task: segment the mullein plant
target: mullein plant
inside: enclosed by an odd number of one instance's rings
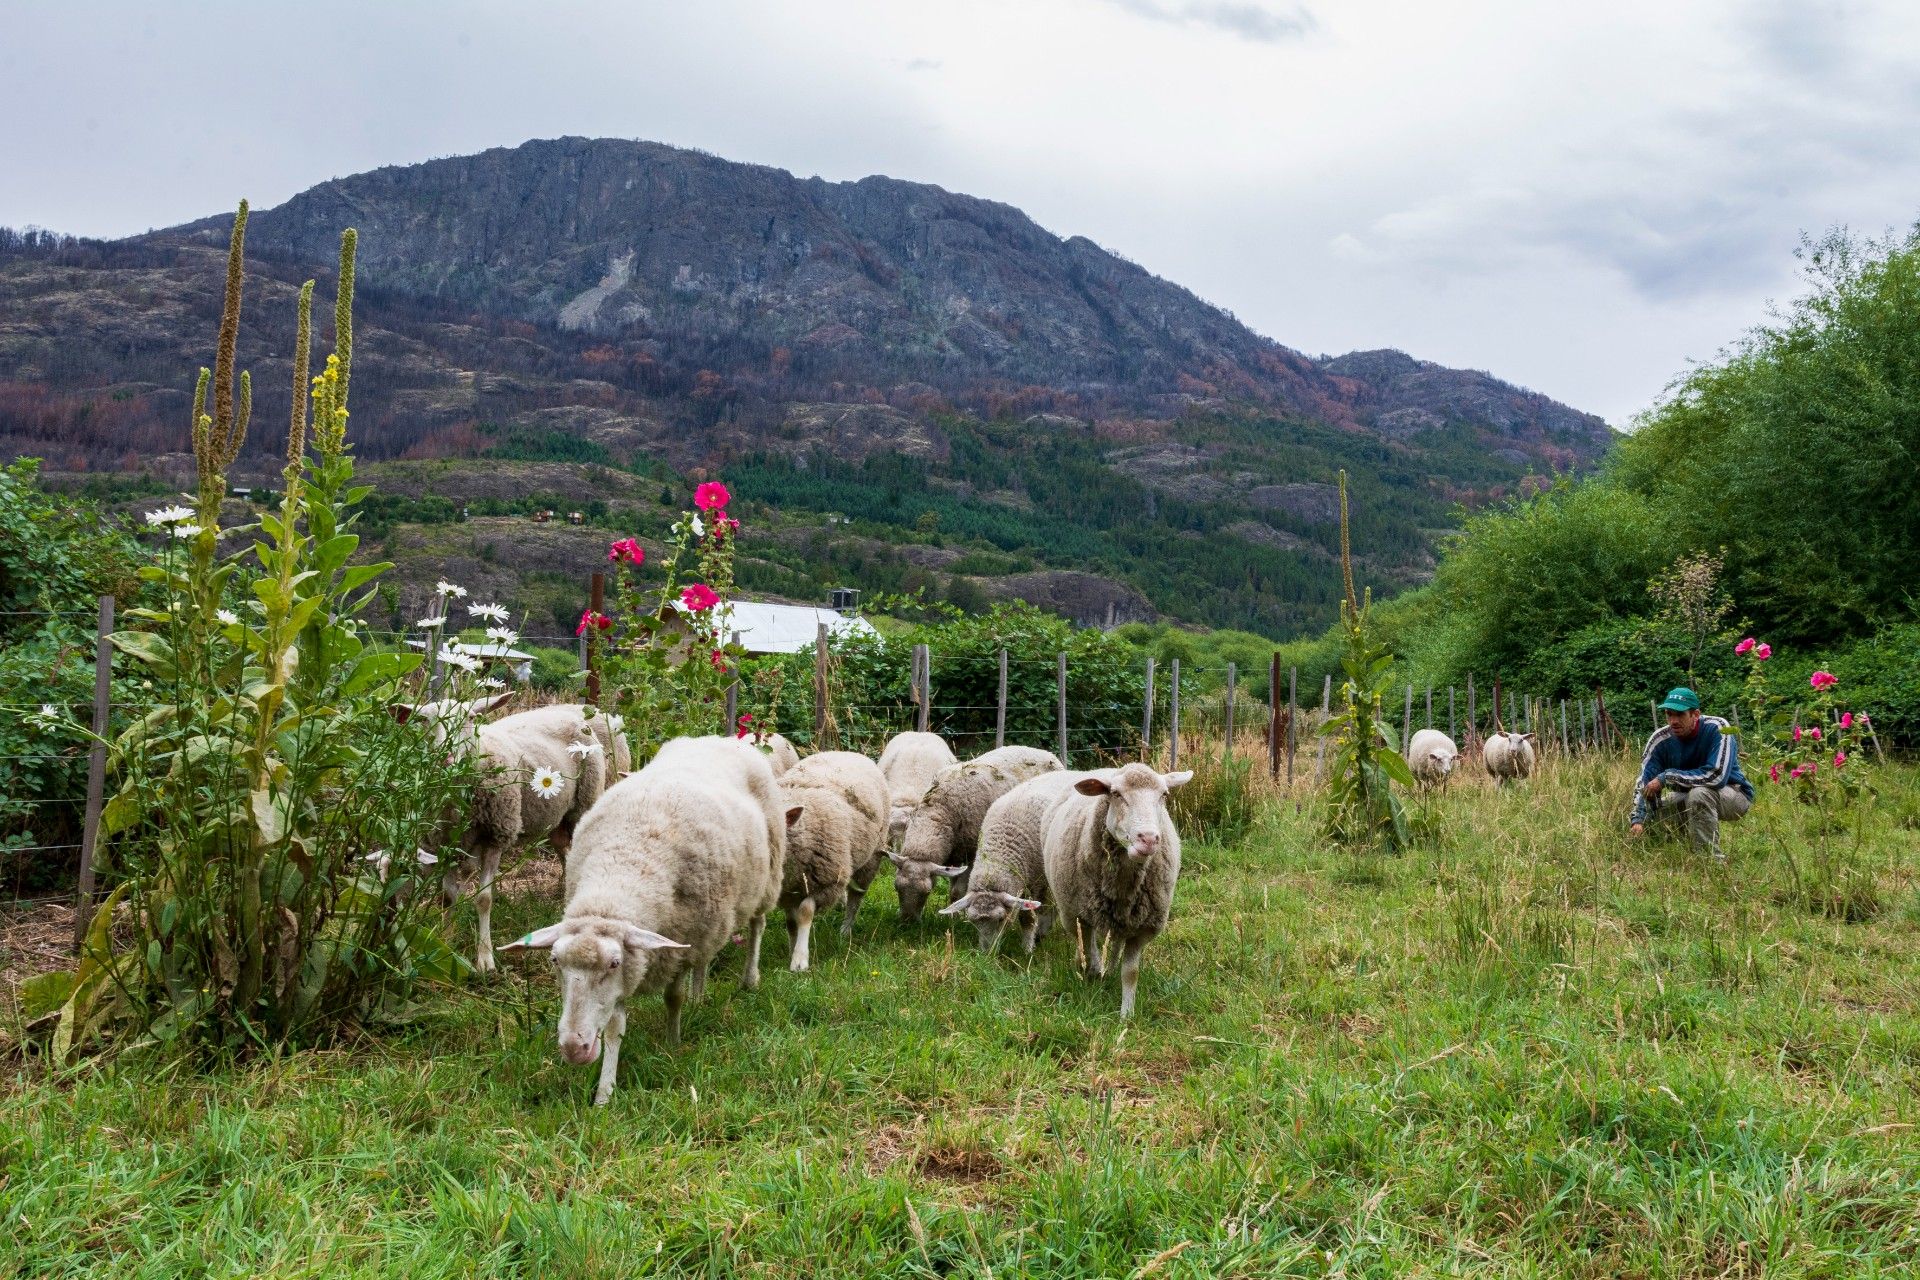
[[[423,906],[437,895],[406,891],[426,861],[413,853],[431,845],[472,778],[389,711],[400,681],[421,657],[370,646],[358,620],[390,564],[355,564],[358,487],[347,435],[355,232],[342,235],[332,351],[317,376],[310,369],[312,280],[299,291],[290,414],[279,504],[254,524],[220,529],[228,472],[237,460],[251,418],[251,378],[234,374],[247,206],[234,219],[215,369],[200,371],[192,426],[199,481],[194,503],[149,514],[163,543],[143,573],[163,603],[128,613],[139,624],[110,638],[151,679],[157,703],[111,744],[117,790],[103,812],[103,860],[114,888],[94,919],[78,970],[43,986],[36,999],[61,998],[54,1050],[62,1058],[95,1034],[131,1027],[146,1034],[116,1041],[244,1048],[315,1037],[403,1000],[413,981],[457,976],[463,963],[441,942]],[[107,922],[125,902],[132,943],[118,949]]]
[[[1385,699],[1393,684],[1391,650],[1374,635],[1371,625],[1371,591],[1356,598],[1349,537],[1346,472],[1339,473],[1341,551],[1344,597],[1341,604],[1342,680],[1334,713],[1321,732],[1333,736],[1327,787],[1327,821],[1330,837],[1343,844],[1399,853],[1411,842],[1406,812],[1392,784],[1412,787],[1414,780],[1399,748],[1397,732],[1384,711]]]

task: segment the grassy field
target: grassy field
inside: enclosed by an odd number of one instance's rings
[[[0,1102],[0,1276],[363,1275],[1560,1276],[1894,1276],[1920,1270],[1919,774],[1890,768],[1860,851],[1820,859],[1799,816],[1770,801],[1731,833],[1727,866],[1622,836],[1627,765],[1573,764],[1510,794],[1459,785],[1421,818],[1440,834],[1398,860],[1326,848],[1312,808],[1275,807],[1237,848],[1191,843],[1172,930],[1148,949],[1137,1021],[1119,1022],[1115,981],[1091,987],[1072,973],[1070,940],[1051,937],[1034,963],[977,954],[967,925],[901,926],[888,888],[874,894],[851,952],[831,927],[816,933],[813,973],[784,971],[785,929],[770,928],[763,989],[739,992],[731,954],[675,1053],[656,1049],[657,1000],[634,1017],[612,1106],[589,1108],[595,1069],[565,1067],[554,1052],[552,987],[542,962],[521,963],[484,993],[435,996],[411,1025],[351,1044],[204,1076],[137,1066],[85,1067],[58,1079],[16,1057]],[[551,903],[525,895],[503,911],[502,935],[553,916]]]

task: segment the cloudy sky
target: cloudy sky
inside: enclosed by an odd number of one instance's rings
[[[881,173],[1013,203],[1059,234],[1084,234],[1310,354],[1389,345],[1447,364],[1484,368],[1625,424],[1692,360],[1705,359],[1796,289],[1798,236],[1840,224],[1875,234],[1920,218],[1920,7],[1905,0],[1630,0],[1581,6],[1528,0],[751,0],[447,3],[341,0],[325,5],[22,0],[8,9],[0,46],[0,223],[111,237],[188,220],[250,198],[263,208],[328,177],[565,133],[650,139],[839,180]]]

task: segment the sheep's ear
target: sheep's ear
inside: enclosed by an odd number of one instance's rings
[[[531,932],[518,939],[499,948],[499,952],[512,953],[527,950],[550,950],[557,939],[563,926],[559,924],[553,924]]]
[[[904,867],[908,865],[910,860],[906,858],[900,853],[896,851],[889,850],[886,855],[889,861],[897,867]]]
[[[1194,774],[1192,770],[1162,774],[1162,780],[1169,789],[1177,788],[1192,780]]]
[[[1015,898],[1014,903],[1015,909],[1038,911],[1043,905],[1040,901],[1036,900]]]
[[[805,811],[805,807],[797,805],[787,809],[785,815],[786,826],[790,829],[795,826]]]
[[[419,865],[426,866],[436,865],[440,859],[436,855],[426,849],[422,848],[417,850],[416,858]]]
[[[1521,740],[1530,742],[1536,740],[1537,734],[1529,732],[1518,736],[1522,739]]]
[[[967,894],[951,902],[937,913],[943,916],[952,916],[964,913],[973,895]]]
[[[495,709],[503,705],[513,697],[513,691],[508,691],[503,693],[470,700],[465,703],[466,708],[471,715],[477,716]]]
[[[624,770],[618,772],[618,779],[623,780],[633,775],[633,771],[629,770]]]
[[[1088,796],[1095,796],[1107,794],[1111,791],[1108,782],[1099,777],[1090,777],[1080,780],[1074,784],[1074,790],[1080,794]]]
[[[956,866],[935,866],[931,869],[933,874],[943,878],[952,879],[964,874],[970,869],[966,866],[954,865]]]
[[[633,925],[628,925],[625,930],[623,942],[628,947],[640,950],[690,949],[688,944],[677,942],[655,932]]]

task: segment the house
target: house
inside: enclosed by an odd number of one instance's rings
[[[793,653],[810,649],[815,642],[818,627],[825,623],[832,635],[872,634],[876,629],[862,617],[848,616],[830,607],[736,600],[732,603],[728,631],[750,654]]]
[[[484,668],[497,664],[506,664],[510,669],[514,680],[518,683],[527,684],[531,678],[534,655],[496,642],[473,643],[455,641],[445,644],[444,649],[480,660]],[[405,642],[409,647],[424,650],[427,646],[425,641],[409,639]]]

